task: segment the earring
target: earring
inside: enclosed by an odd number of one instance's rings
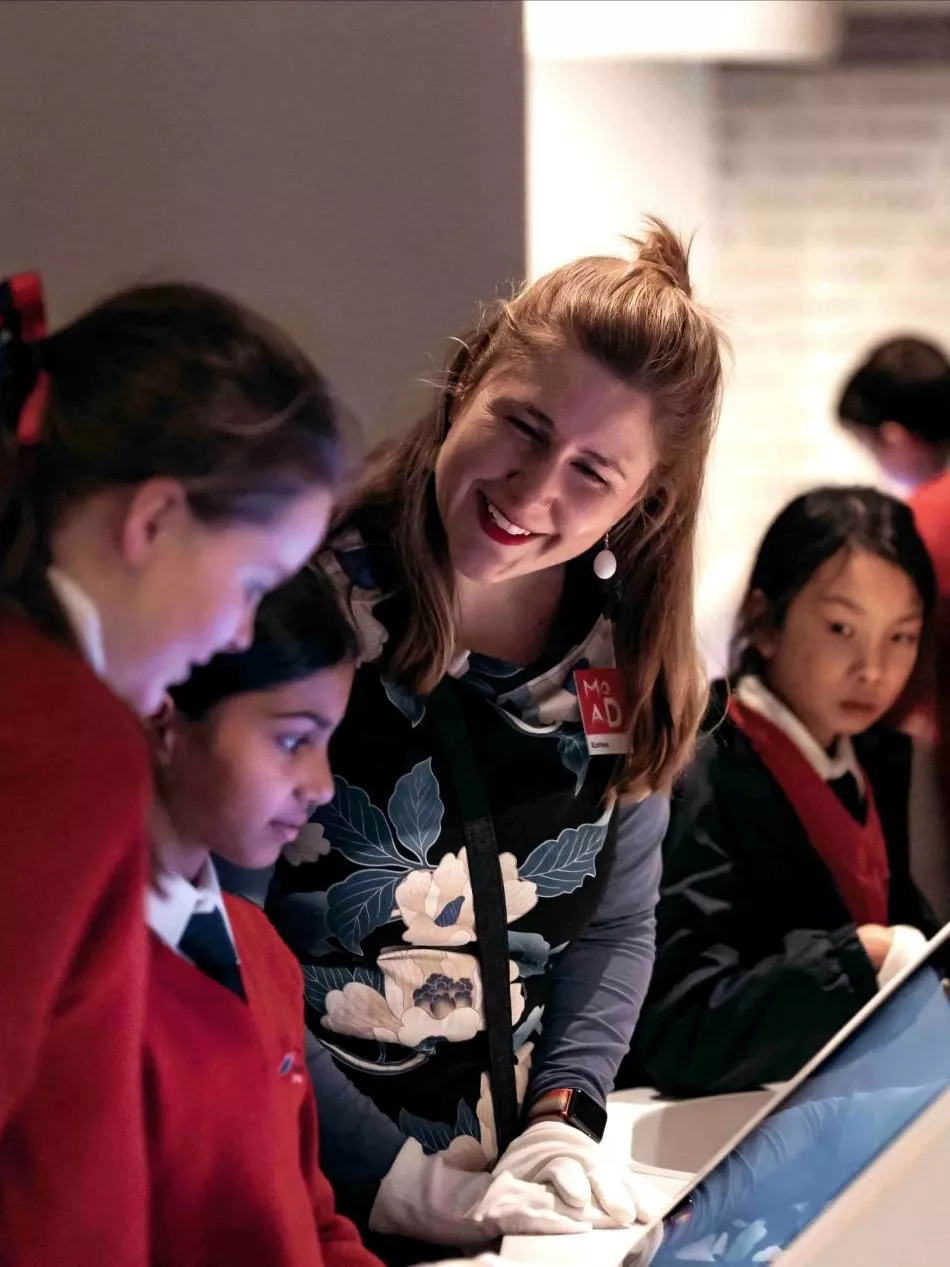
[[[595,557],[593,563],[593,569],[597,577],[605,582],[615,575],[617,568],[617,561],[616,557],[609,547],[609,532],[605,535],[603,548]]]

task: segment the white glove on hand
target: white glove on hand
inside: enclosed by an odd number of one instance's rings
[[[569,1234],[590,1230],[590,1224],[577,1220],[581,1217],[573,1212],[559,1212],[556,1197],[549,1189],[507,1173],[496,1178],[484,1171],[473,1172],[454,1167],[444,1154],[425,1155],[418,1141],[411,1139],[406,1142],[380,1186],[368,1223],[374,1232],[407,1236],[443,1245],[476,1246],[490,1243],[505,1235]]]
[[[669,1198],[647,1180],[633,1172],[623,1159],[612,1157],[581,1130],[559,1121],[543,1120],[532,1124],[511,1143],[496,1165],[494,1175],[508,1174],[536,1184],[548,1184],[563,1204],[556,1207],[596,1227],[628,1226],[638,1220],[646,1223],[666,1208]]]
[[[877,974],[878,987],[882,988],[905,967],[920,957],[928,944],[927,940],[919,930],[911,926],[903,925],[894,925],[891,946]]]

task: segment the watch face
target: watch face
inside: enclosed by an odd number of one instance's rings
[[[607,1115],[605,1108],[586,1092],[576,1089],[572,1094],[569,1113],[570,1121],[599,1142],[602,1138],[606,1127]]]

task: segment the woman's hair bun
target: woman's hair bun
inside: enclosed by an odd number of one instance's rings
[[[665,283],[676,287],[691,298],[692,290],[688,269],[690,244],[684,241],[659,217],[647,216],[646,228],[641,236],[627,238],[637,251],[637,262],[642,269],[650,268],[661,277]]]

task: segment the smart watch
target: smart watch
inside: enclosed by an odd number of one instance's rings
[[[607,1120],[606,1109],[587,1092],[574,1088],[560,1088],[545,1092],[534,1101],[526,1113],[526,1120],[528,1124],[544,1118],[556,1118],[580,1130],[598,1144],[603,1138]]]

